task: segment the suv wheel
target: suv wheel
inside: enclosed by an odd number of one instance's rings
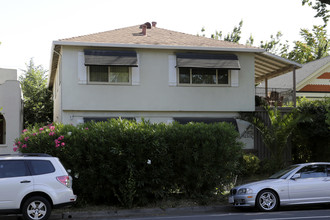
[[[22,208],[22,212],[24,219],[29,220],[44,220],[48,219],[51,213],[51,206],[48,200],[43,197],[37,196],[33,197],[32,197],[25,201]]]

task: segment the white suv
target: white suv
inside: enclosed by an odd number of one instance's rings
[[[24,219],[31,220],[46,220],[50,215],[52,208],[56,208],[71,204],[76,201],[77,196],[73,194],[71,177],[70,177],[58,158],[45,154],[22,154],[18,155],[0,155],[0,212],[6,214],[19,213],[23,214]]]

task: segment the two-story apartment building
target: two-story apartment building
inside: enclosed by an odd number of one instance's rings
[[[92,120],[105,120],[109,118],[118,117],[133,119],[139,121],[143,118],[155,123],[178,121],[183,123],[189,121],[233,121],[241,111],[255,111],[255,82],[287,72],[296,67],[294,63],[267,53],[262,49],[250,46],[172,31],[156,27],[156,22],[135,26],[82,36],[59,40],[53,42],[49,88],[53,90],[54,106],[54,121],[69,124],[76,124]]]

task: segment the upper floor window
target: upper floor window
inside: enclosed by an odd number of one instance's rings
[[[220,54],[198,53],[176,53],[176,63],[178,79],[179,85],[215,85],[213,86],[227,85],[227,86],[231,85],[231,74],[232,70],[240,70],[240,64],[237,56],[233,54]]]
[[[88,67],[89,82],[94,83],[101,83],[120,84],[129,84],[131,81],[130,67],[126,66],[100,66],[92,65]]]
[[[137,56],[136,51],[123,51],[101,50],[84,50],[85,63],[84,63],[88,70],[88,82],[93,83],[123,84],[131,84],[131,73],[132,67],[138,67]]]
[[[230,83],[230,70],[225,69],[205,68],[196,68],[180,67],[179,70],[179,84],[186,85],[229,85]]]

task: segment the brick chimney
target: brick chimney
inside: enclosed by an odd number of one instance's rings
[[[144,37],[147,33],[146,34],[147,30],[147,26],[148,25],[144,24],[142,26],[142,35],[144,35]]]
[[[158,22],[153,21],[152,23],[152,27],[156,27],[157,23]]]

